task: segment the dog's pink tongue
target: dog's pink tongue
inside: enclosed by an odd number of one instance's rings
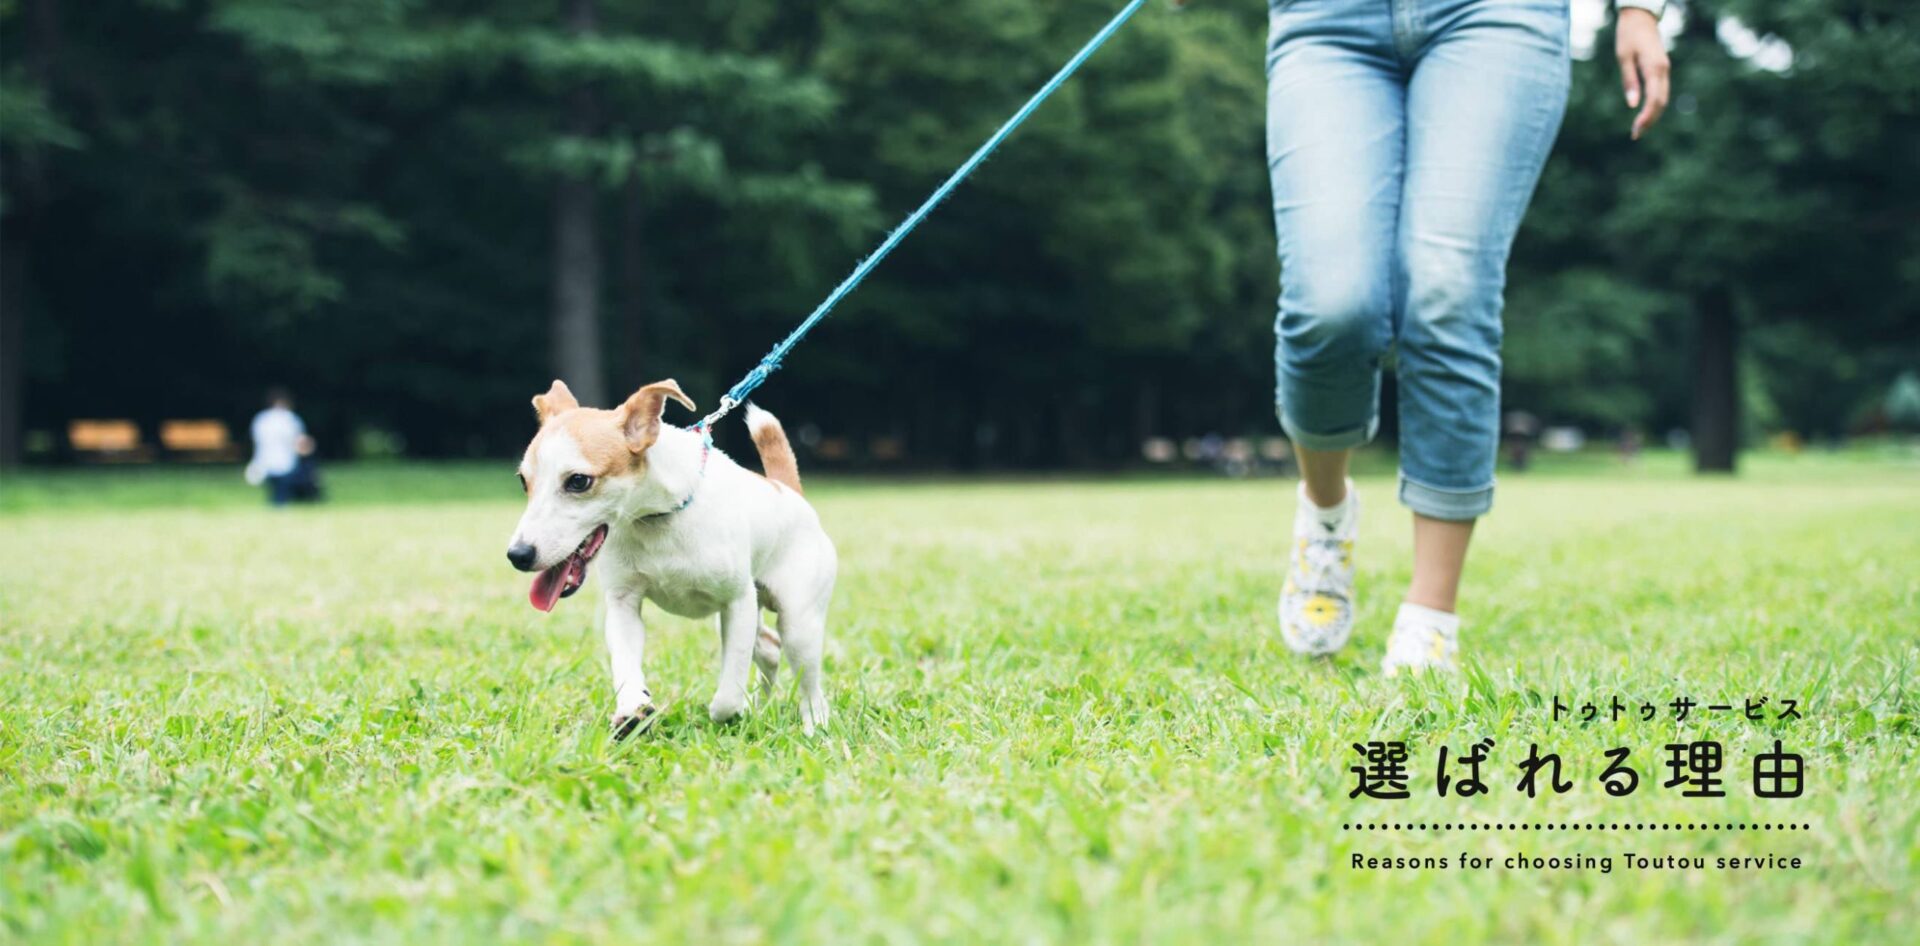
[[[550,612],[558,601],[564,588],[564,579],[570,563],[569,559],[543,571],[534,579],[530,590],[529,599],[533,607],[543,612]]]

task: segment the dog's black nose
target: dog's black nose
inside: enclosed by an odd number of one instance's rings
[[[506,553],[511,564],[517,569],[523,571],[531,571],[537,556],[536,548],[532,544],[518,543],[511,546]]]

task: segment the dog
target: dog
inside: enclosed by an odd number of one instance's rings
[[[717,616],[722,658],[708,717],[719,723],[739,717],[748,704],[749,663],[757,667],[762,704],[770,697],[782,653],[797,675],[802,729],[810,735],[830,719],[820,673],[827,614],[837,572],[837,553],[813,508],[804,500],[795,455],[777,418],[749,403],[745,419],[765,473],[747,471],[714,447],[702,433],[662,423],[668,400],[696,409],[673,379],[645,385],[612,411],[582,407],[564,383],[556,379],[548,392],[532,398],[539,426],[517,470],[528,502],[506,555],[515,569],[536,574],[528,598],[543,613],[581,588],[594,561],[604,560],[605,633],[614,685],[613,734],[620,739],[642,727],[658,712],[645,679],[643,601],[683,617]],[[778,631],[762,622],[763,608],[777,615]]]

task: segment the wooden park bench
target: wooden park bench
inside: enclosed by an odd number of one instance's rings
[[[143,463],[155,460],[158,452],[150,445],[143,442],[139,425],[129,419],[82,419],[69,422],[68,441],[75,457],[83,461],[109,463]],[[211,419],[180,419],[163,421],[160,428],[160,446],[169,458],[193,462],[232,462],[241,459],[242,453],[225,422]]]
[[[82,419],[70,422],[68,428],[68,441],[76,457],[84,461],[113,463],[148,462],[153,458],[153,450],[142,441],[139,427],[134,421],[125,419]]]
[[[229,428],[223,421],[210,419],[164,420],[160,430],[160,439],[165,449],[177,459],[198,462],[232,462],[241,459],[241,451],[233,441]]]

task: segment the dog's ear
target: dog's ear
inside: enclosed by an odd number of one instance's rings
[[[698,409],[672,378],[643,386],[626,401],[620,409],[622,427],[630,450],[636,454],[643,452],[655,443],[659,436],[666,400],[671,398],[691,410]]]
[[[543,424],[556,415],[580,407],[579,403],[563,381],[556,379],[546,393],[533,397],[532,402],[539,422]]]

